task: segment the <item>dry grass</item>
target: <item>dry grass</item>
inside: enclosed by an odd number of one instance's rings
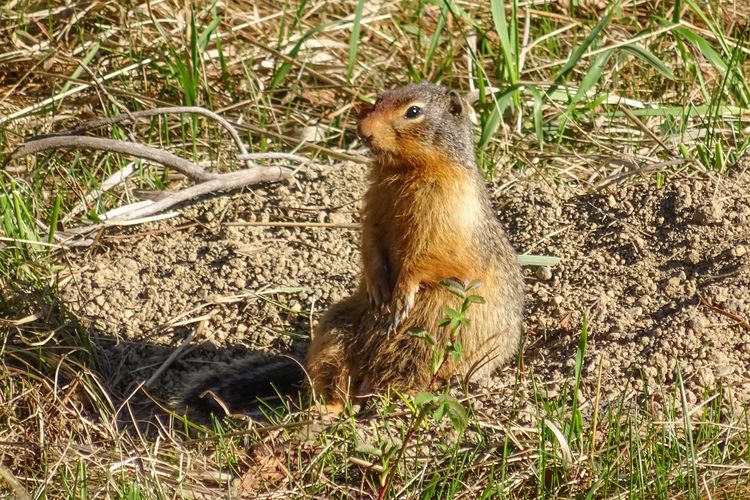
[[[353,103],[382,89],[420,79],[439,81],[472,93],[499,86],[498,99],[482,96],[478,105],[479,160],[490,176],[515,168],[549,180],[592,188],[631,176],[647,176],[658,184],[679,172],[727,170],[744,153],[748,143],[748,7],[740,2],[714,2],[702,9],[687,1],[676,20],[670,3],[655,0],[622,2],[595,38],[587,39],[604,15],[594,2],[584,2],[571,13],[559,3],[521,2],[506,7],[510,45],[503,50],[503,33],[487,4],[470,2],[364,1],[360,19],[355,16],[359,2],[200,2],[192,9],[176,2],[73,2],[58,6],[14,0],[0,8],[0,39],[6,49],[0,54],[0,154],[4,158],[28,136],[67,130],[81,121],[160,106],[200,104],[235,122],[251,151],[302,152],[320,164],[360,158],[353,126]],[[391,496],[485,497],[508,496],[706,496],[743,498],[747,493],[750,434],[746,413],[721,397],[687,417],[678,399],[650,415],[632,407],[614,408],[587,429],[559,431],[547,417],[571,418],[571,408],[540,406],[531,420],[509,409],[507,422],[488,422],[477,412],[457,440],[454,428],[436,422],[407,449],[403,463],[392,461],[400,438],[413,421],[414,408],[382,404],[371,418],[344,419],[310,436],[304,433],[311,415],[282,416],[274,427],[260,428],[242,421],[204,428],[159,410],[160,418],[152,418],[155,406],[143,388],[111,399],[108,384],[118,369],[99,366],[87,331],[56,302],[55,287],[64,256],[52,245],[57,219],[65,230],[97,221],[96,215],[136,199],[138,191],[180,187],[186,182],[157,165],[138,162],[130,181],[87,201],[102,181],[132,161],[124,155],[74,152],[39,155],[5,165],[0,184],[0,493],[23,498],[205,498],[249,496],[377,497],[386,472],[396,466]],[[239,168],[228,139],[202,118],[156,119],[132,127],[116,126],[102,133],[114,139],[130,137],[181,154],[220,172]],[[636,43],[648,53],[622,50]]]

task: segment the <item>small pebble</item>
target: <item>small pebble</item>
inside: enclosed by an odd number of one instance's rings
[[[552,277],[552,271],[550,267],[546,266],[538,267],[535,273],[536,278],[542,281],[547,281],[551,279]]]

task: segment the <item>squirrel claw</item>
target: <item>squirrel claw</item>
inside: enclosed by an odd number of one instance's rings
[[[387,329],[388,333],[393,333],[409,314],[415,303],[416,295],[416,291],[415,291],[407,294],[407,295],[403,301],[395,301],[392,313],[387,324]]]

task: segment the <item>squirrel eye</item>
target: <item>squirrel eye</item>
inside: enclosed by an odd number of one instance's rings
[[[407,109],[405,116],[408,119],[413,119],[418,117],[422,115],[422,108],[418,106],[412,106]]]

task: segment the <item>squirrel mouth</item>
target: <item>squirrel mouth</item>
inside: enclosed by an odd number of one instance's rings
[[[370,151],[373,155],[378,156],[387,152],[383,149],[376,144],[372,135],[358,134],[362,142]]]
[[[372,155],[375,159],[382,160],[389,159],[393,156],[392,152],[377,145],[371,143],[366,145],[370,151]]]

